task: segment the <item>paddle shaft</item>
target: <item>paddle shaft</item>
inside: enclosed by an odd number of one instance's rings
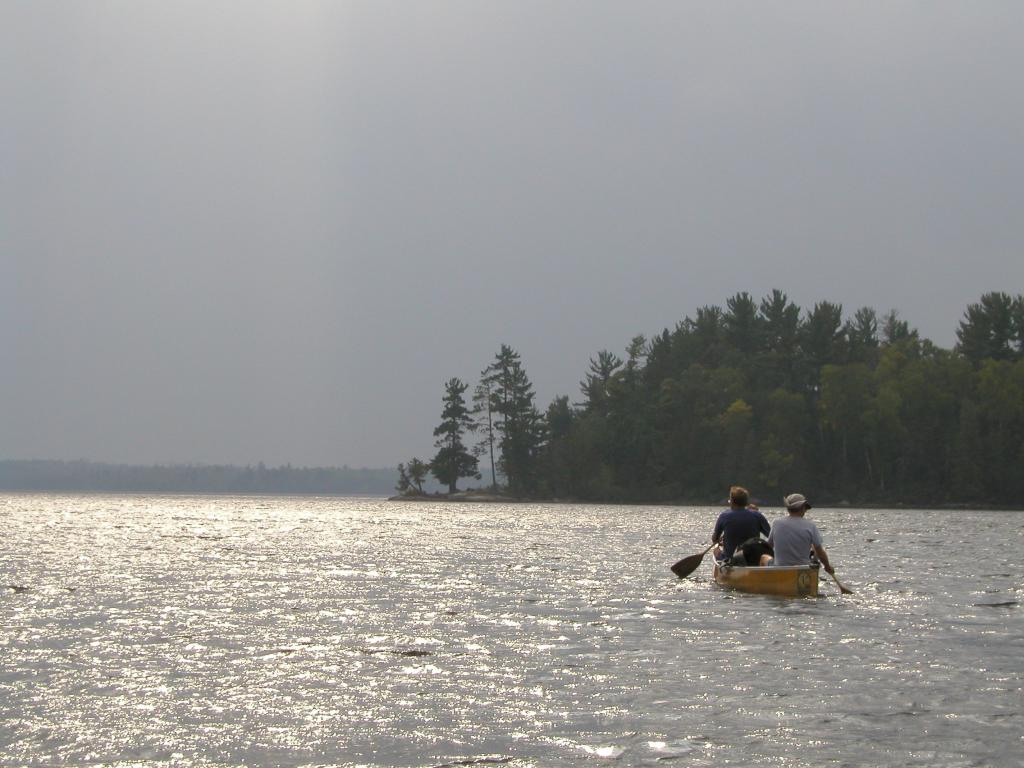
[[[853,594],[853,591],[844,586],[835,575],[834,572],[830,574],[833,579],[840,590],[841,594]]]

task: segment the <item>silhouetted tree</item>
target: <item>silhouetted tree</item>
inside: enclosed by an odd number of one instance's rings
[[[597,359],[591,358],[589,371],[580,385],[584,397],[583,408],[588,412],[607,414],[608,387],[613,375],[621,368],[623,361],[612,353],[606,350],[602,350],[597,353]]]
[[[1018,356],[1021,331],[1016,322],[1020,309],[1016,306],[1024,301],[1020,295],[1015,299],[1003,292],[991,292],[983,295],[980,302],[968,306],[957,331],[958,351],[979,367],[984,360],[1008,360]]]
[[[426,478],[429,471],[429,465],[418,458],[412,458],[407,462],[406,471],[410,482],[419,494],[423,494],[423,489],[422,485]]]
[[[763,383],[762,387],[770,391],[778,387],[795,388],[795,365],[798,347],[798,336],[800,325],[800,308],[789,301],[786,295],[775,288],[770,295],[762,300],[759,310],[760,324],[762,331],[762,348],[755,361],[757,379]]]
[[[813,309],[809,313],[800,330],[800,346],[806,362],[809,366],[809,374],[813,383],[817,384],[821,368],[825,365],[845,362],[845,338],[841,305],[824,301],[815,304]]]
[[[472,449],[474,455],[478,457],[486,454],[489,458],[492,490],[497,490],[497,482],[495,452],[496,439],[495,420],[492,395],[495,383],[493,372],[488,368],[481,373],[481,377],[473,392],[473,406],[474,430],[480,434],[481,438]]]
[[[463,477],[481,477],[477,472],[477,459],[465,446],[462,439],[464,434],[475,426],[463,395],[469,386],[457,378],[451,378],[445,385],[445,393],[443,399],[442,421],[434,431],[434,436],[438,438],[434,445],[439,449],[430,465],[431,471],[441,484],[447,485],[449,493],[456,493],[458,480]]]
[[[534,403],[534,391],[523,367],[518,353],[507,345],[502,345],[494,361],[485,373],[493,378],[492,409],[497,415],[496,429],[500,436],[499,442],[501,453],[500,465],[512,492],[518,495],[527,494],[537,487],[538,477],[537,456],[544,439],[543,423]]]
[[[877,312],[872,308],[864,307],[857,310],[852,320],[846,322],[845,333],[849,347],[849,355],[851,362],[859,362],[871,365],[876,361],[879,344]]]
[[[754,354],[761,345],[762,330],[757,305],[748,293],[741,292],[726,300],[727,307],[722,319],[724,338],[733,351],[738,352],[741,357],[732,364],[737,365],[749,365]]]

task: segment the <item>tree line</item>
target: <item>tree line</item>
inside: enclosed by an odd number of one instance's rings
[[[657,502],[718,498],[731,483],[747,485],[768,501],[797,488],[823,502],[920,504],[971,503],[1020,506],[1024,487],[1024,296],[991,291],[967,307],[960,322],[954,349],[943,349],[923,338],[893,311],[882,314],[867,306],[844,318],[843,306],[823,300],[804,310],[775,289],[759,301],[742,291],[719,306],[706,306],[653,337],[636,336],[621,355],[605,350],[597,351],[581,381],[578,401],[559,395],[541,412],[518,352],[503,344],[467,399],[470,385],[455,377],[444,383],[441,422],[434,431],[437,453],[428,461],[413,459],[399,466],[399,491],[416,494],[429,472],[453,493],[461,479],[481,480],[480,459],[488,457],[488,485],[518,497],[623,502]]]
[[[290,466],[268,467],[261,463],[254,466],[209,465],[158,465],[148,466],[109,464],[84,461],[0,460],[0,489],[16,491],[137,492],[192,493],[242,493],[372,495],[388,493],[395,483],[394,469],[352,468],[311,468]]]

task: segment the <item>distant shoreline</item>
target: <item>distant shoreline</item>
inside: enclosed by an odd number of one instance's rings
[[[148,490],[59,489],[16,488],[0,487],[0,496],[9,495],[97,496],[138,497],[152,496],[181,497],[200,497],[223,498],[237,497],[250,498],[363,498],[384,501],[390,500],[386,493],[374,492],[316,492],[256,491]]]
[[[85,461],[33,460],[0,460],[0,491],[23,492],[139,493],[200,494],[339,495],[369,495],[386,497],[393,494],[398,475],[395,469],[382,468],[266,466],[262,463],[247,466],[190,464],[170,465],[126,465]]]
[[[390,502],[419,504],[426,503],[534,505],[580,505],[618,507],[651,507],[726,508],[727,502],[709,502],[704,500],[644,501],[592,501],[564,499],[510,497],[491,494],[459,493],[454,496],[439,493],[407,496],[368,491],[332,492],[217,490],[140,490],[0,487],[0,495],[120,496],[131,497],[154,496],[191,497],[311,498],[364,498]],[[902,503],[823,503],[815,505],[816,509],[837,510],[948,511],[973,511],[1024,512],[1024,507],[1011,507],[979,504],[951,503],[940,505],[909,505]],[[762,504],[762,509],[769,510],[782,509],[781,505]]]
[[[677,500],[656,502],[632,501],[628,502],[591,500],[511,497],[488,493],[460,492],[452,495],[442,493],[430,494],[394,495],[387,498],[388,502],[413,503],[448,502],[455,503],[569,505],[671,507],[728,507],[728,501],[710,502],[706,500]],[[995,511],[1018,512],[1024,511],[1024,507],[1011,507],[971,503],[947,503],[939,505],[910,505],[900,502],[866,502],[862,503],[823,503],[815,505],[816,509],[844,510],[855,509],[872,509],[904,511],[914,510],[931,511]],[[782,505],[762,504],[763,509],[781,509]]]

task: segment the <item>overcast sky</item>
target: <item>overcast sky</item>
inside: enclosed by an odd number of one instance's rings
[[[1016,2],[409,2],[55,2],[0,2],[0,458],[80,458],[124,462],[206,462],[379,466],[430,454],[445,378],[475,379],[503,342],[519,350],[543,408],[555,394],[577,395],[589,358],[604,347],[620,353],[634,334],[653,334],[741,290],[759,298],[776,286],[804,308],[823,298],[856,308],[894,309],[935,343],[951,347],[963,309],[988,290],[1024,291],[1024,3]]]

